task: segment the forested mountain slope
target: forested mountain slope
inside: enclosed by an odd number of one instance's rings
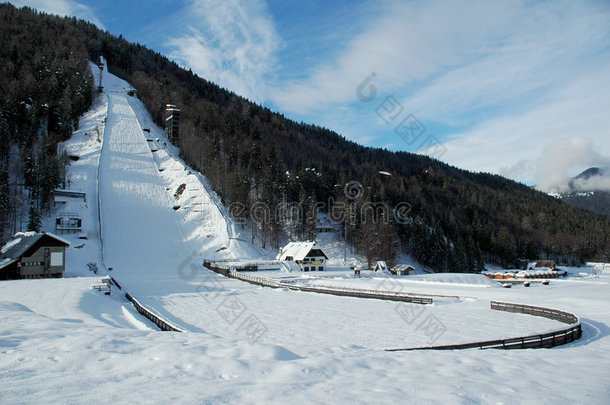
[[[180,144],[182,155],[188,163],[204,173],[226,204],[232,204],[236,215],[253,222],[257,243],[277,245],[281,231],[287,230],[303,238],[313,238],[316,221],[295,221],[287,215],[275,215],[277,206],[293,203],[303,209],[301,219],[315,218],[315,210],[329,211],[345,227],[351,243],[370,259],[391,260],[399,247],[419,261],[439,271],[477,271],[485,261],[511,266],[519,258],[547,257],[560,261],[578,262],[587,259],[610,259],[610,219],[573,207],[526,186],[495,175],[468,172],[421,155],[363,147],[327,129],[290,120],[199,77],[144,46],[133,44],[82,21],[39,14],[29,9],[18,10],[10,5],[0,5],[0,37],[5,45],[0,51],[3,72],[0,81],[0,127],[4,152],[13,144],[26,149],[28,134],[58,139],[67,136],[69,127],[91,100],[86,90],[91,86],[85,68],[87,61],[105,57],[111,72],[130,82],[159,125],[164,125],[164,111],[166,103],[175,104],[182,110]],[[61,118],[56,124],[40,127],[49,112],[20,107],[30,100],[33,104],[55,106]],[[45,82],[75,80],[75,85],[41,86]],[[61,69],[45,67],[41,60],[67,64]],[[5,169],[9,156],[4,153],[1,160]],[[363,188],[349,189],[359,183]]]
[[[91,105],[93,80],[89,71],[87,47],[82,35],[82,25],[73,20],[69,22],[53,18],[42,18],[29,11],[19,11],[4,3],[0,7],[0,110],[0,225],[0,239],[4,240],[13,233],[21,230],[21,219],[29,217],[29,231],[40,227],[40,212],[48,203],[53,189],[63,185],[64,177],[63,171],[68,157],[57,155],[57,143],[69,138],[78,123],[79,118]]]

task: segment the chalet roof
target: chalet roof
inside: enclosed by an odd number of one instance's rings
[[[536,260],[538,261],[529,262],[527,266],[528,270],[530,268],[551,268],[555,266],[555,265],[554,261],[550,260]]]
[[[280,254],[275,258],[278,260],[286,260],[286,257],[291,257],[295,260],[302,260],[314,249],[319,250],[324,257],[329,259],[319,247],[315,245],[315,242],[290,242],[282,249]]]
[[[377,261],[375,265],[373,270],[376,271],[387,271],[388,269],[388,267],[385,261]]]
[[[38,242],[44,237],[50,238],[58,242],[62,245],[68,246],[71,244],[64,239],[51,233],[46,233],[27,232],[23,233],[19,233],[15,234],[13,239],[8,242],[2,247],[0,257],[0,269],[1,269],[13,263],[18,260],[23,256]]]
[[[407,264],[397,264],[391,269],[394,270],[398,270],[402,271],[407,270],[415,270],[414,266]]]

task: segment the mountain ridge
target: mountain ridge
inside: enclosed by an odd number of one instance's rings
[[[571,179],[569,183],[570,190],[559,194],[559,198],[567,204],[610,217],[610,192],[601,185],[602,181],[606,181],[610,184],[608,180],[608,169],[605,167],[592,167],[585,170]]]
[[[521,257],[549,257],[561,262],[576,263],[610,254],[610,223],[607,218],[574,208],[522,184],[492,174],[468,172],[425,156],[361,146],[332,131],[313,125],[295,122],[220,87],[184,69],[160,54],[100,30],[93,25],[76,19],[47,16],[26,8],[20,10],[1,4],[2,19],[10,23],[2,35],[10,35],[28,28],[34,32],[45,29],[70,31],[92,61],[104,56],[111,72],[131,83],[157,123],[164,125],[164,106],[170,102],[182,109],[180,147],[182,155],[188,164],[204,173],[225,204],[241,204],[243,219],[254,222],[252,238],[262,244],[278,244],[278,233],[286,231],[288,224],[283,217],[257,218],[250,209],[263,204],[272,210],[284,203],[297,203],[305,213],[319,208],[323,202],[327,211],[339,203],[350,203],[344,194],[345,185],[355,181],[362,185],[361,197],[350,205],[356,214],[354,222],[343,221],[341,225],[348,228],[348,242],[371,260],[384,259],[391,261],[399,248],[437,271],[479,271],[485,261],[509,266]],[[401,223],[392,219],[392,210],[366,211],[367,203],[395,207],[400,203],[410,205],[409,220]],[[315,238],[315,225],[302,221],[289,231],[300,238]],[[390,172],[391,177],[379,173]]]

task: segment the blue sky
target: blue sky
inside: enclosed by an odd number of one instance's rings
[[[497,173],[548,190],[588,166],[609,164],[610,148],[610,1],[589,1],[417,1],[175,0],[92,1],[82,0],[14,0],[13,5],[29,5],[48,12],[85,18],[114,33],[152,48],[206,78],[296,120],[328,127],[361,144],[428,154],[465,169]]]

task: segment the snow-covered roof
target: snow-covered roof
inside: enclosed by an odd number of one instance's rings
[[[532,268],[536,269],[543,268],[552,268],[555,266],[554,261],[546,260],[538,260],[536,261],[530,262],[528,263],[526,268],[528,269],[532,269]]]
[[[13,247],[20,243],[22,238],[21,237],[17,237],[17,238],[10,240],[0,249],[0,253],[3,254],[8,251]]]
[[[388,267],[385,261],[377,261],[374,267],[374,270],[377,271],[387,271],[388,269]]]
[[[0,270],[16,261],[16,259],[12,259],[8,257],[7,258],[1,259],[0,262]]]
[[[50,236],[55,239],[67,245],[68,246],[70,246],[70,242],[67,240],[55,234],[50,232],[46,232],[46,235]]]
[[[58,236],[51,233],[45,233],[28,232],[24,233],[19,233],[15,234],[15,238],[4,245],[1,251],[2,253],[1,260],[2,258],[3,267],[10,263],[4,259],[17,259],[24,255],[33,245],[46,235],[68,246],[71,244],[68,241]]]
[[[321,249],[315,245],[315,242],[311,242],[290,242],[282,249],[280,254],[275,258],[278,260],[286,260],[286,257],[292,257],[293,260],[303,260],[309,253],[313,249]],[[322,255],[326,257],[326,256],[322,251]]]
[[[397,264],[391,269],[395,270],[399,270],[402,271],[410,269],[415,269],[415,267],[411,265],[407,264]]]

